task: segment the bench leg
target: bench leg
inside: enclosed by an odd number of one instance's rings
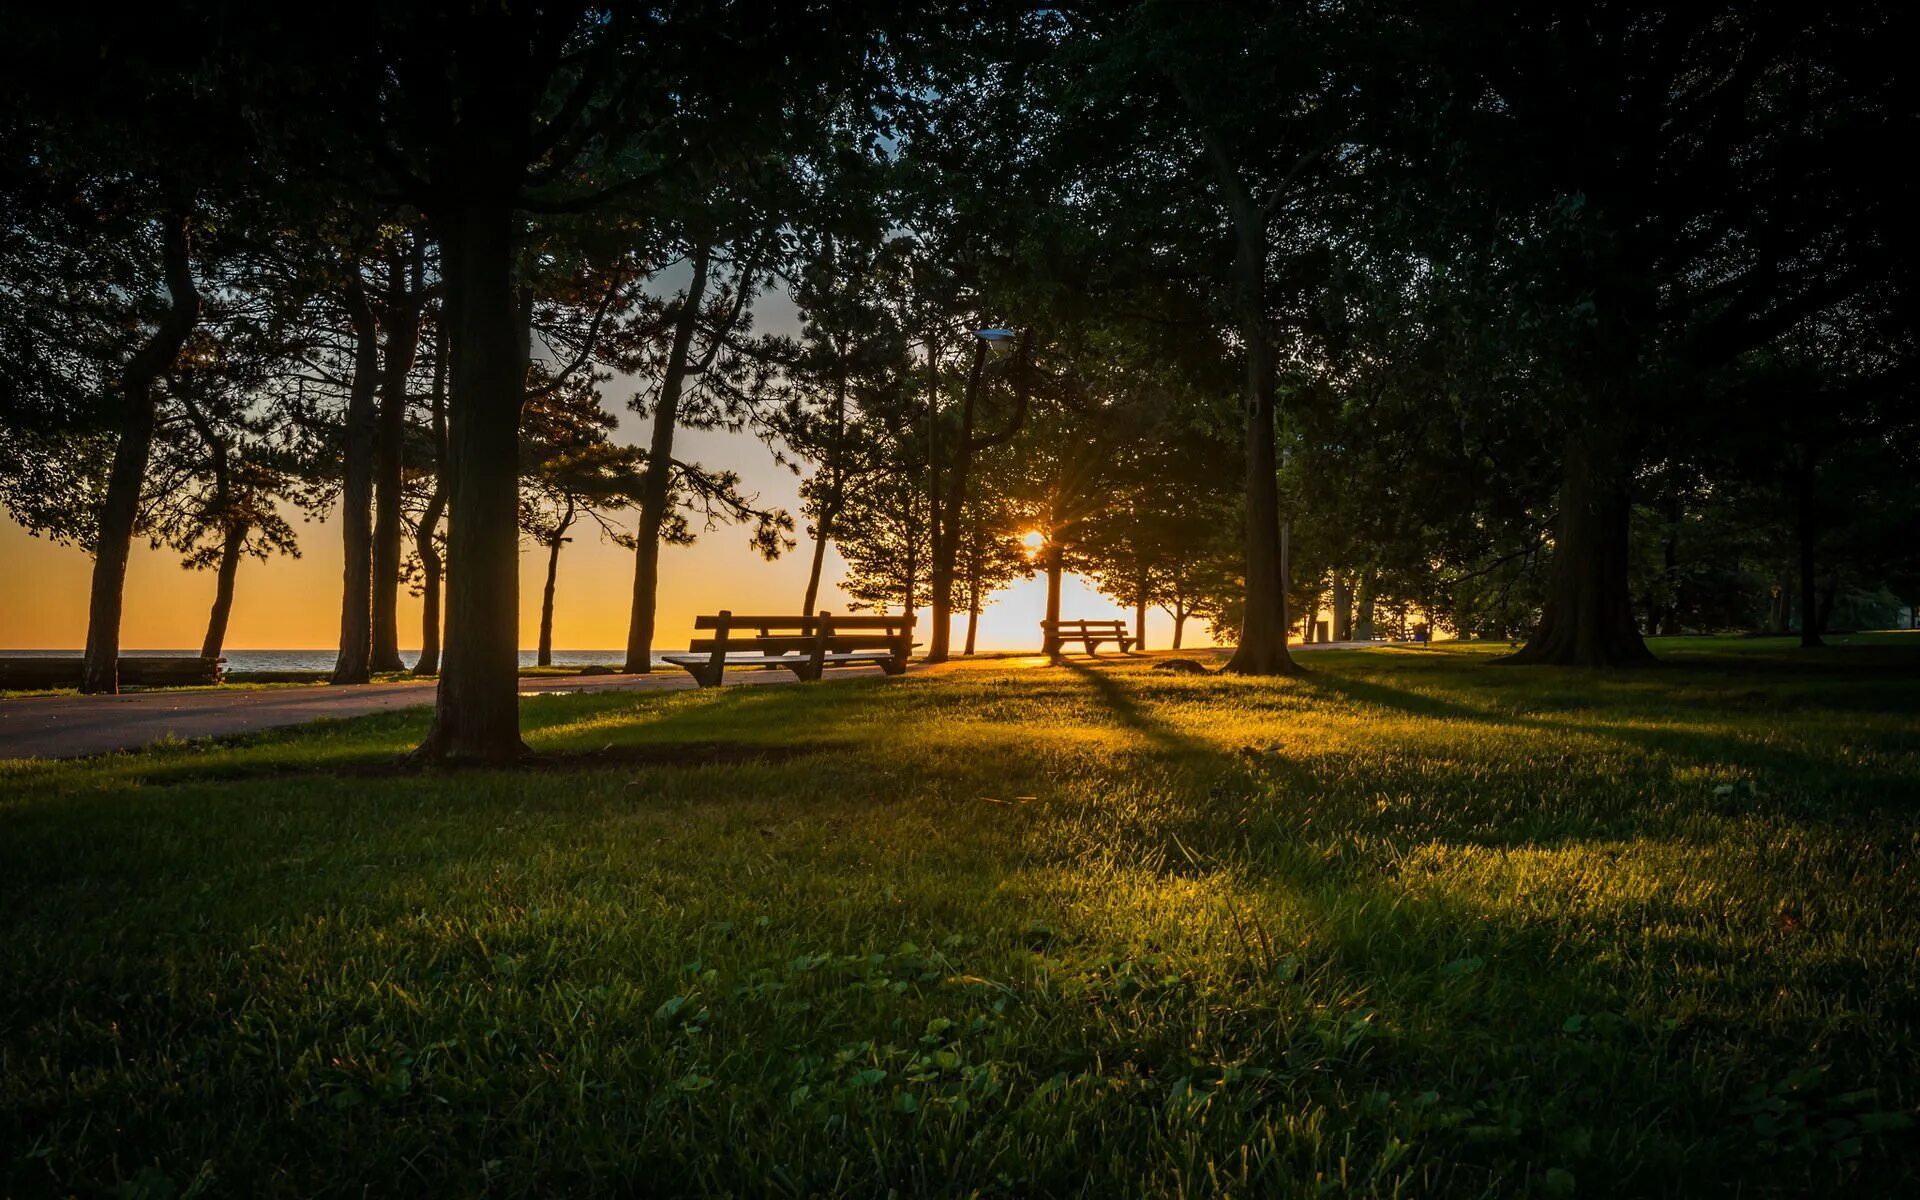
[[[721,682],[720,673],[713,670],[709,664],[680,664],[696,681],[699,687],[706,688],[719,686]]]
[[[822,675],[820,669],[807,660],[800,660],[790,664],[786,664],[788,669],[793,672],[798,680],[805,682],[818,681]]]
[[[906,661],[902,658],[889,658],[878,663],[887,675],[894,676],[903,674],[906,668]]]

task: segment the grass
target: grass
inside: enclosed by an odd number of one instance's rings
[[[540,770],[401,775],[384,766],[422,732],[417,710],[75,763],[0,763],[0,1195],[397,1194],[1579,1195],[1901,1193],[1920,1187],[1914,1137],[1920,1006],[1920,637],[1885,636],[1806,655],[1771,642],[1662,642],[1665,668],[1605,675],[1496,667],[1475,647],[1319,652],[1293,681],[1173,676],[1136,661],[1052,668],[1017,658],[875,681],[699,693],[554,696],[524,702],[529,742],[555,759]]]

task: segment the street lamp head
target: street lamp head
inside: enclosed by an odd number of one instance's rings
[[[974,331],[975,336],[981,341],[996,355],[1003,355],[1013,349],[1016,338],[1014,331],[1003,328],[988,328]]]

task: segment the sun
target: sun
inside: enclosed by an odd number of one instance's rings
[[[1023,546],[1030,552],[1036,552],[1044,546],[1046,539],[1045,534],[1038,530],[1030,530],[1023,534],[1020,540]]]

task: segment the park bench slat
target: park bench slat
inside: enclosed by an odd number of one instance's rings
[[[1087,654],[1094,655],[1102,642],[1115,642],[1123,653],[1129,652],[1135,640],[1127,630],[1125,622],[1120,620],[1063,619],[1057,622],[1041,621],[1041,627],[1049,643],[1057,646],[1072,641],[1081,641]]]
[[[695,616],[695,630],[712,630],[714,637],[691,639],[687,653],[661,655],[662,660],[687,670],[703,688],[721,684],[727,666],[781,666],[790,669],[802,680],[815,680],[827,666],[866,664],[880,665],[889,675],[902,673],[914,645],[912,634],[914,619],[911,614],[839,617],[830,613],[739,616],[724,610],[715,614]]]

